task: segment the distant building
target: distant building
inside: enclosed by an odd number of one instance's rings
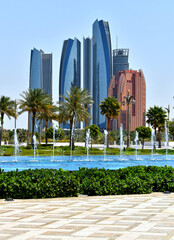
[[[61,96],[64,95],[66,95],[66,89],[69,93],[70,92],[71,85],[81,87],[81,45],[80,41],[76,38],[74,40],[70,39],[64,41],[62,51],[60,67],[59,80],[59,99],[62,100]],[[64,128],[69,128],[69,124],[68,124],[61,126]]]
[[[31,50],[30,67],[29,84],[29,88],[33,89],[38,88],[42,89],[43,91],[44,92],[50,94],[52,97],[52,54],[45,54],[42,50],[38,50],[34,48],[34,49]],[[29,120],[29,126],[30,132],[32,129],[32,117],[30,113]],[[41,128],[42,130],[45,126],[44,122],[42,122]],[[39,128],[35,127],[35,131],[38,131],[38,129]],[[38,126],[39,124],[36,120],[36,125]],[[49,122],[49,126],[51,125]]]
[[[89,38],[83,38],[83,88],[88,90],[91,94],[92,92],[92,74],[91,70],[92,64],[91,66],[92,57],[91,38],[87,37]],[[92,108],[88,109],[88,113],[89,112],[91,116],[92,114]],[[91,120],[89,120],[89,123],[87,125],[89,125],[91,124]],[[85,122],[84,125],[85,128],[86,126]]]
[[[122,108],[119,115],[117,123],[117,128],[121,128],[120,127],[121,122],[123,125],[123,129],[127,130],[127,105],[123,106],[124,95],[125,96],[127,96],[128,89],[130,91],[130,95],[134,95],[133,96],[135,100],[135,105],[131,104],[130,105],[130,131],[134,131],[137,127],[141,126],[145,126],[146,122],[146,85],[144,75],[142,70],[137,71],[135,70],[125,70],[117,73],[117,76],[116,81],[113,79],[111,80],[109,88],[108,93],[111,96],[117,97],[117,99],[120,103],[122,107]],[[113,127],[113,123],[112,122],[111,127]]]
[[[59,97],[61,100],[61,95],[66,95],[66,90],[69,91],[70,91],[71,85],[81,87],[81,44],[79,40],[75,38],[74,40],[71,39],[65,40],[63,45],[61,59],[60,67],[59,80]]]
[[[119,71],[128,70],[129,68],[129,49],[114,49],[113,52],[113,74],[115,77],[116,79],[117,75],[118,70]]]
[[[108,89],[110,81],[112,74],[112,61],[111,40],[109,27],[109,23],[102,20],[100,21],[96,20],[93,24],[92,50],[92,96],[94,101],[93,108],[93,124],[97,125],[102,129],[106,128],[106,117],[100,113],[99,104],[100,106],[101,101],[108,97]]]

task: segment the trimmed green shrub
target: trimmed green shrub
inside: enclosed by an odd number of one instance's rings
[[[121,168],[117,170],[111,170],[92,168],[93,169],[81,168],[77,171],[69,172],[71,171],[64,171],[61,169],[57,170],[53,169],[41,169],[18,171],[5,172],[0,169],[0,198],[14,198],[18,199],[33,198],[44,198],[67,197],[78,196],[79,193],[91,196],[100,195],[134,194],[145,194],[153,192],[162,192],[167,191],[174,192],[174,168],[165,166],[166,167],[150,166],[136,166],[132,167]]]
[[[64,197],[68,197],[77,196],[79,191],[79,186],[78,181],[73,174],[68,171],[64,171],[61,169],[57,170],[53,169],[43,169],[37,170],[39,169],[33,170],[29,169],[29,170],[20,171],[2,172],[0,174],[0,198],[14,198],[19,199],[19,198],[23,199],[28,198],[47,198]]]

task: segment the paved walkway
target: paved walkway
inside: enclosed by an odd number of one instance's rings
[[[146,239],[151,240],[174,240],[174,193],[170,194],[155,193],[147,195],[109,196],[89,197],[81,196],[77,198],[65,198],[36,200],[16,200],[13,202],[5,202],[4,200],[0,200],[0,239],[4,240],[8,239],[13,240],[54,240],[52,239],[61,240],[135,240],[142,240]]]

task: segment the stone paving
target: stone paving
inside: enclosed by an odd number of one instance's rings
[[[12,202],[7,202],[3,200],[0,200],[0,240],[4,240],[8,239],[13,240],[54,240],[52,239],[61,240],[135,240],[164,240],[174,240],[174,194],[153,193],[148,195],[135,195],[90,197],[82,196],[75,198],[39,199],[29,200],[15,200]]]

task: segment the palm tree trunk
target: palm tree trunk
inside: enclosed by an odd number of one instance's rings
[[[3,123],[4,115],[5,114],[1,113],[1,122],[0,135],[0,147],[1,145],[2,137],[3,127]]]
[[[107,148],[109,148],[109,137],[110,123],[110,118],[108,118],[108,124],[107,129],[108,133],[107,138]]]
[[[29,144],[29,130],[30,132],[29,128],[30,124],[29,123],[30,119],[29,115],[30,117],[30,113],[28,113],[28,130],[27,143],[27,147]]]
[[[33,142],[34,131],[35,123],[35,114],[37,113],[33,113],[32,118],[32,136],[31,143],[33,148],[34,143]]]
[[[158,128],[158,132],[159,144],[159,148],[161,148],[161,136],[160,131],[161,133],[161,127]]]
[[[70,119],[70,145],[72,148],[73,151],[74,149],[74,126],[73,121],[74,117],[71,121]]]
[[[47,144],[48,141],[46,133],[48,126],[48,120],[46,118],[45,125],[45,143]]]
[[[72,145],[71,140],[72,142],[72,120],[70,120],[70,148]]]
[[[41,122],[39,122],[39,144],[41,144]]]

